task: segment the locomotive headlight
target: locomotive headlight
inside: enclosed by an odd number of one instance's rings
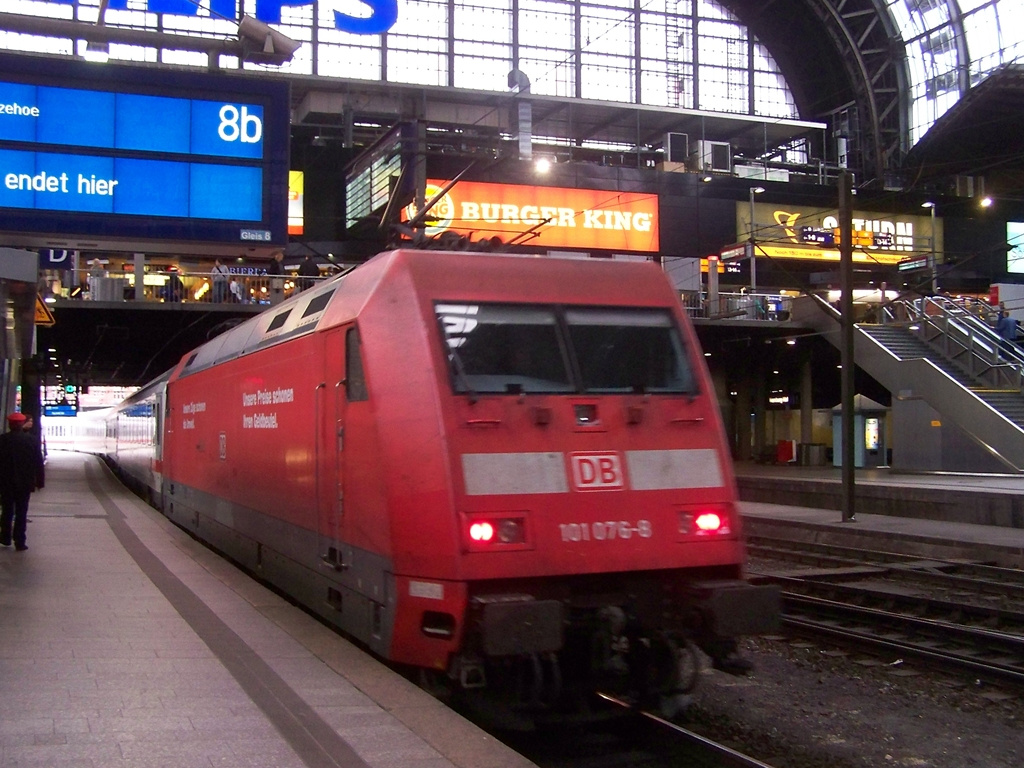
[[[517,519],[504,519],[499,522],[498,529],[498,539],[501,543],[508,544],[522,543],[525,539],[524,534],[524,527],[521,520]]]
[[[693,521],[697,531],[702,532],[713,532],[718,531],[721,527],[723,522],[720,516],[714,512],[703,512]]]

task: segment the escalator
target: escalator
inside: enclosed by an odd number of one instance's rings
[[[894,421],[899,422],[900,413],[911,413],[910,404],[920,400],[940,415],[939,424],[953,424],[990,458],[996,471],[1024,472],[1024,377],[1024,356],[1016,345],[1003,345],[987,323],[947,300],[927,298],[914,301],[899,301],[885,306],[876,322],[856,323],[854,335],[854,362],[892,393]],[[841,342],[840,313],[817,296],[803,296],[793,302],[793,320],[813,328],[838,347]],[[896,439],[909,441],[930,439],[918,428],[901,430],[898,422],[893,429]],[[941,466],[930,469],[977,471],[957,466],[955,456],[945,456]],[[904,418],[904,427],[915,426]]]

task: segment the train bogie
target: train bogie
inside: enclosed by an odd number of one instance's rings
[[[639,668],[658,670],[656,687],[677,686],[679,660],[694,641],[722,658],[735,635],[771,629],[777,616],[777,593],[743,581],[744,552],[733,477],[717,408],[695,335],[663,274],[654,265],[396,250],[237,326],[184,358],[161,386],[160,472],[151,475],[157,501],[170,517],[360,640],[384,658],[431,672],[465,689],[506,690],[508,675],[531,678],[528,699],[546,707],[569,677],[593,686],[616,674],[635,685]]]

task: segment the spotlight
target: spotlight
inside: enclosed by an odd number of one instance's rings
[[[243,16],[238,26],[238,36],[245,50],[245,59],[250,62],[275,65],[280,65],[290,61],[296,50],[300,47],[301,43],[290,38],[261,21],[248,16]]]

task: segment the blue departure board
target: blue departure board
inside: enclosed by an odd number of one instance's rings
[[[218,101],[193,100],[40,86],[35,87],[0,81],[0,140],[31,141],[44,144],[68,145],[99,148],[210,155],[224,157],[261,158],[263,149],[263,109],[260,105]]]
[[[182,238],[222,242],[283,244],[287,239],[287,185],[290,105],[287,84],[219,74],[108,66],[100,68],[75,61],[25,61],[29,58],[0,54],[0,228],[103,237]]]

